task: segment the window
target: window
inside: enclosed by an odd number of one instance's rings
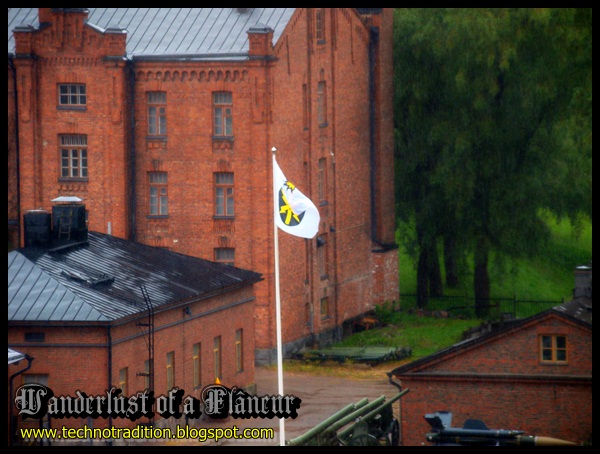
[[[320,126],[325,126],[327,123],[327,86],[325,81],[320,81],[318,84],[318,121]]]
[[[145,360],[144,365],[144,385],[146,390],[150,390],[150,380],[151,376],[150,365],[150,360]]]
[[[60,145],[61,167],[61,178],[76,179],[88,179],[88,161],[87,136],[83,135],[62,135],[59,139]]]
[[[166,93],[162,92],[151,92],[147,94],[148,102],[148,134],[151,136],[164,136],[167,134],[166,117]]]
[[[236,356],[236,368],[237,372],[242,372],[244,368],[243,355],[243,329],[238,329],[236,332],[235,348]]]
[[[327,249],[327,239],[326,235],[321,235],[317,237],[317,257],[319,274],[321,279],[328,279],[328,272]]]
[[[320,158],[318,164],[318,193],[319,201],[322,205],[322,203],[326,202],[326,181],[327,183],[326,174],[326,158]]]
[[[193,345],[193,383],[194,389],[198,388],[202,385],[201,367],[201,343],[197,343]]]
[[[303,84],[303,126],[305,130],[309,128],[309,123],[310,119],[309,114],[310,110],[309,97],[308,90],[308,86],[307,84]]]
[[[167,353],[166,377],[167,385],[167,393],[172,390],[175,386],[175,352],[171,352]]]
[[[85,107],[87,104],[86,84],[60,84],[58,88],[59,94],[59,106],[64,107]]]
[[[124,396],[128,396],[128,391],[127,387],[128,381],[128,368],[124,368],[119,370],[119,387],[122,391],[122,395]]]
[[[49,375],[47,374],[24,374],[23,377],[23,384],[37,384],[45,386],[49,386]]]
[[[320,302],[320,309],[321,319],[324,320],[329,318],[330,312],[329,301],[329,297],[323,297]]]
[[[233,107],[232,96],[232,92],[217,92],[213,94],[214,110],[214,137],[233,137],[233,115],[232,111]]]
[[[234,266],[235,254],[235,249],[231,248],[215,248],[215,262],[222,263],[232,266]]]
[[[221,378],[222,369],[221,356],[221,335],[214,338],[213,356],[214,360],[214,374],[215,380]]]
[[[150,216],[166,216],[169,214],[168,209],[168,177],[167,173],[159,172],[149,174],[150,186]]]
[[[567,363],[567,340],[566,336],[558,335],[542,335],[540,338],[540,358],[542,362],[549,363]]]
[[[316,11],[316,22],[315,20],[317,42],[322,44],[325,40],[325,8],[317,8]]]
[[[234,216],[234,173],[215,173],[215,209],[216,207],[215,216],[225,216],[230,217]]]
[[[25,333],[24,338],[25,342],[45,342],[45,333],[43,332],[32,332],[30,333]]]

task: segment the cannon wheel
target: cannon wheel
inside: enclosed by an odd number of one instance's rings
[[[391,425],[391,445],[393,446],[397,446],[399,445],[400,437],[400,427],[398,419],[394,419]]]

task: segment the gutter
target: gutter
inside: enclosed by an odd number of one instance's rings
[[[135,125],[135,74],[133,61],[128,59],[126,62],[126,78],[128,78],[129,86],[130,122],[129,130],[130,138],[130,160],[129,164],[130,182],[130,227],[129,239],[135,243],[137,235],[136,231],[137,227],[136,208],[137,210],[136,197],[137,192],[136,185],[136,148]]]
[[[9,406],[10,410],[9,419],[9,446],[13,446],[16,436],[15,432],[16,428],[16,416],[13,416],[13,409],[14,405],[10,401],[13,397],[14,393],[14,379],[27,371],[32,367],[32,361],[35,359],[26,354],[25,358],[28,362],[27,366],[23,369],[10,376],[9,395]]]

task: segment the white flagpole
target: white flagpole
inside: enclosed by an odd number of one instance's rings
[[[280,284],[279,277],[279,255],[278,232],[278,227],[274,218],[274,249],[275,271],[275,293],[276,299],[277,353],[278,387],[278,392],[280,396],[284,396],[283,381],[283,366],[282,343],[281,316]],[[280,436],[280,446],[285,446],[285,418],[279,418]],[[275,160],[276,148],[272,147],[273,159],[273,173],[275,170]],[[278,195],[274,193],[272,197],[277,197]],[[277,215],[274,211],[274,216]]]

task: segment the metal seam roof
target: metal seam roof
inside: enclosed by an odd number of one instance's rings
[[[16,320],[23,321],[56,321],[68,319],[72,321],[106,321],[110,319],[104,316],[100,311],[89,305],[80,297],[40,268],[18,251],[13,251],[8,254],[8,321]]]
[[[144,284],[152,303],[156,307],[173,303],[198,299],[259,282],[262,278],[260,274],[250,271],[124,240],[90,231],[88,243],[62,252],[43,251],[36,249],[22,249],[8,254],[8,321],[73,321],[98,322],[114,320],[147,311],[141,288]]]
[[[251,8],[246,12],[241,12],[236,8],[89,8],[88,24],[100,30],[105,30],[119,28],[127,31],[127,54],[128,58],[169,55],[174,57],[210,55],[214,57],[243,54],[247,56],[249,49],[247,31],[257,24],[263,24],[274,30],[273,40],[275,45],[297,8]],[[16,27],[27,25],[39,29],[38,8],[8,8],[8,53],[12,54],[16,51],[13,31]]]

